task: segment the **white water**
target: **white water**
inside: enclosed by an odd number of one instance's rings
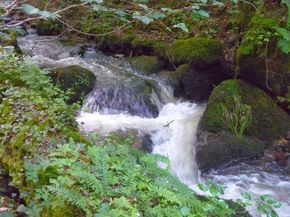
[[[153,144],[154,144],[153,153],[168,156],[171,161],[172,167],[172,173],[180,178],[180,180],[187,184],[197,183],[198,179],[198,170],[195,161],[195,146],[194,148],[197,125],[204,110],[204,106],[199,106],[196,104],[186,102],[174,104],[170,103],[164,105],[157,118],[143,118],[136,116],[132,116],[124,114],[114,114],[110,115],[106,114],[101,114],[97,112],[93,113],[89,113],[81,112],[77,118],[78,123],[79,122],[81,131],[87,132],[94,131],[101,133],[102,135],[106,135],[117,130],[121,130],[125,131],[131,129],[137,130],[141,132],[150,133]]]
[[[106,135],[112,132],[121,130],[126,131],[131,129],[150,134],[154,146],[153,153],[157,153],[163,155],[168,156],[171,161],[171,171],[175,175],[183,182],[195,190],[197,182],[208,178],[212,178],[227,187],[224,197],[228,199],[233,199],[240,198],[240,192],[250,192],[256,197],[262,194],[269,194],[275,199],[279,200],[283,205],[281,209],[277,210],[280,217],[288,217],[290,212],[290,178],[279,173],[266,172],[263,168],[253,165],[240,163],[236,165],[231,165],[219,170],[211,172],[200,177],[198,169],[195,161],[196,139],[196,132],[198,123],[206,106],[188,102],[183,102],[173,97],[172,88],[164,84],[156,77],[143,76],[125,66],[120,66],[120,64],[112,58],[96,54],[94,50],[89,49],[84,58],[77,56],[71,56],[70,51],[57,42],[40,42],[35,46],[33,42],[44,38],[33,36],[27,36],[19,40],[20,47],[26,51],[30,51],[33,46],[36,47],[31,53],[33,61],[43,66],[55,67],[56,66],[79,65],[90,70],[104,81],[108,81],[123,82],[123,80],[130,80],[132,76],[147,80],[154,81],[158,91],[152,91],[151,101],[159,108],[159,115],[155,118],[144,118],[123,113],[116,114],[93,112],[89,113],[81,110],[77,118],[81,131],[86,132],[95,131],[102,135]],[[85,105],[93,100],[89,94],[86,100]],[[260,215],[252,208],[250,213],[254,216]],[[130,97],[118,100],[130,100]]]

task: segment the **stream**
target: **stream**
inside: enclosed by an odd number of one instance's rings
[[[257,159],[232,162],[221,168],[201,174],[195,161],[196,139],[196,133],[199,121],[205,109],[205,104],[198,104],[180,99],[176,99],[173,95],[173,89],[167,79],[158,75],[145,76],[135,70],[121,58],[108,57],[96,51],[95,47],[91,45],[85,45],[85,53],[81,56],[79,55],[80,45],[67,47],[50,37],[30,34],[17,40],[22,50],[28,54],[26,57],[42,67],[60,67],[72,65],[78,65],[88,69],[96,75],[97,80],[94,90],[86,96],[83,106],[76,117],[82,133],[96,132],[105,136],[112,132],[133,130],[142,135],[149,135],[153,145],[153,153],[168,156],[171,162],[171,172],[183,182],[196,191],[198,182],[202,182],[208,179],[214,179],[217,183],[227,186],[223,198],[230,199],[238,199],[242,192],[248,192],[256,197],[262,194],[268,194],[283,204],[277,211],[280,217],[288,217],[290,212],[290,177],[284,175],[280,167],[274,164],[266,165]],[[147,88],[148,84],[151,88],[150,94],[140,94],[140,86]],[[254,208],[249,208],[250,213],[254,216],[260,216]]]

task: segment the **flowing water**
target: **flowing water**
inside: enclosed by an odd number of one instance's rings
[[[92,71],[97,77],[95,88],[86,98],[82,109],[77,117],[80,129],[83,133],[96,132],[102,135],[107,135],[111,132],[133,130],[149,135],[153,144],[153,153],[168,156],[171,161],[171,172],[183,182],[195,190],[197,183],[210,178],[227,187],[224,197],[228,199],[234,199],[239,198],[241,192],[248,192],[257,197],[262,194],[268,194],[282,203],[282,208],[278,209],[279,216],[284,217],[290,216],[290,178],[284,175],[278,167],[266,166],[259,161],[246,161],[236,162],[225,166],[215,171],[211,171],[201,175],[196,164],[195,157],[196,132],[199,121],[206,106],[173,98],[173,91],[166,79],[156,76],[144,76],[134,70],[122,60],[105,56],[95,51],[94,46],[85,46],[86,52],[80,56],[80,46],[66,47],[49,37],[39,37],[32,34],[19,39],[20,48],[31,56],[31,60],[44,67],[56,67],[72,65],[79,65]],[[255,216],[260,216],[255,210],[251,208],[250,213]]]

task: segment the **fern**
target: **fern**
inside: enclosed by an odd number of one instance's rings
[[[170,175],[170,165],[168,159],[161,156],[155,156],[137,151],[126,145],[122,146],[118,146],[110,144],[89,147],[71,142],[68,144],[59,145],[55,152],[48,156],[49,165],[56,166],[59,176],[55,178],[50,179],[49,183],[36,190],[37,208],[42,212],[57,210],[59,206],[55,201],[61,201],[62,206],[68,206],[73,212],[88,216],[172,216],[176,217],[181,216],[185,213],[200,216],[206,216],[209,214],[222,217],[231,215],[232,211],[216,200],[200,201],[194,195],[191,189],[180,182],[177,178]],[[166,165],[166,169],[161,169],[158,165],[161,161]],[[208,211],[208,206],[213,207]]]

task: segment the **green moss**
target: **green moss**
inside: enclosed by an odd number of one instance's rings
[[[152,56],[138,56],[134,57],[128,58],[128,60],[134,68],[146,74],[150,74],[155,73],[162,67],[162,62],[157,59],[156,57]]]
[[[171,55],[175,62],[180,63],[193,62],[197,62],[201,61],[207,63],[213,63],[223,56],[223,48],[222,44],[218,41],[217,40],[204,37],[195,37],[193,38],[177,40],[173,43],[169,50],[169,54]]]
[[[205,112],[202,124],[205,129],[212,132],[217,132],[222,129],[229,130],[223,120],[223,111],[221,105],[228,107],[232,104],[235,97],[241,97],[242,104],[243,103],[251,106],[252,114],[252,121],[245,135],[265,141],[269,144],[290,128],[290,117],[280,108],[276,104],[265,92],[241,80],[226,80],[214,89],[209,99],[208,107]]]
[[[79,101],[82,97],[86,96],[92,89],[94,86],[96,78],[94,74],[90,71],[79,66],[73,65],[74,66],[69,66],[61,68],[58,68],[54,69],[51,76],[55,84],[59,85],[60,86],[62,90],[66,91],[70,90],[72,93],[72,95],[69,100],[71,103]]]
[[[247,56],[255,53],[259,56],[261,56],[265,55],[264,53],[266,40],[271,40],[273,27],[278,26],[279,22],[279,12],[276,10],[272,10],[268,12],[266,12],[262,5],[256,13],[255,13],[250,22],[248,31],[246,33],[243,38],[240,46],[237,51],[237,56],[238,60],[244,56]]]

